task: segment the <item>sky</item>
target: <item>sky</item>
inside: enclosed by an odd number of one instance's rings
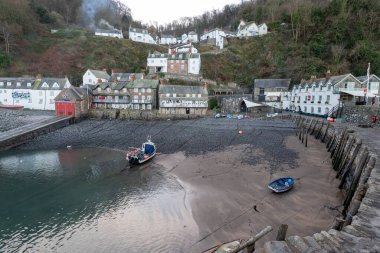
[[[191,17],[200,15],[207,11],[210,11],[214,9],[222,9],[225,5],[230,4],[236,4],[241,3],[241,0],[173,0],[120,0],[125,4],[131,9],[133,20],[140,20],[144,23],[149,23],[152,21],[156,21],[160,24],[164,24],[169,23],[174,20],[178,20],[182,17]]]

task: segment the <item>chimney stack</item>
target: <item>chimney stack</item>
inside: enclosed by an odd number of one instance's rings
[[[330,79],[331,75],[331,74],[330,70],[327,70],[326,75],[326,79]]]

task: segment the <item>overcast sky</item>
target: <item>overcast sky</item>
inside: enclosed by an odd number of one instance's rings
[[[156,21],[160,24],[170,23],[172,20],[177,20],[182,17],[191,17],[200,15],[207,11],[215,9],[222,9],[225,5],[230,4],[234,4],[241,3],[241,0],[173,0],[120,0],[125,4],[131,9],[133,20],[140,20],[144,23],[148,23],[151,21]]]

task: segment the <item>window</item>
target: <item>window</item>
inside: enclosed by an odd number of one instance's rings
[[[174,65],[170,65],[170,69],[174,69]]]
[[[101,88],[99,87],[97,88],[98,92],[101,92]]]
[[[195,95],[197,94],[192,94],[192,97],[195,98],[196,96]]]
[[[54,104],[54,99],[50,99],[50,104]]]
[[[305,105],[304,110],[304,112],[307,112],[307,107]]]
[[[145,100],[146,97],[143,95],[141,99],[144,100]]]
[[[327,95],[326,100],[328,103],[330,100],[330,95]]]
[[[146,92],[149,93],[151,93],[151,88],[147,88]]]
[[[41,87],[46,88],[50,87],[49,86],[45,81]]]
[[[306,86],[306,92],[308,92],[308,88],[310,87]]]
[[[145,104],[142,104],[141,107],[142,110],[145,110]]]
[[[322,91],[322,85],[320,85],[320,91]]]
[[[43,99],[39,99],[39,104],[42,104],[43,103]]]
[[[311,107],[311,113],[314,113],[314,107]]]
[[[123,92],[127,92],[127,89],[125,88],[123,88]]]
[[[0,86],[4,86],[4,83],[2,82],[0,82]]]
[[[312,89],[313,92],[315,92],[315,86],[313,86]]]
[[[4,102],[7,102],[7,99],[4,99]]]
[[[119,93],[119,91],[117,90],[115,90],[114,93]]]
[[[170,94],[168,93],[167,92],[166,97],[170,97]]]
[[[145,88],[142,88],[141,91],[143,93],[145,93]]]
[[[319,95],[319,101],[318,99],[319,102],[322,101],[322,95]]]
[[[31,83],[29,81],[27,84],[27,87],[31,87]]]
[[[7,90],[4,90],[4,93],[7,93]]]
[[[185,68],[184,67],[186,66],[182,65],[181,66],[181,70],[182,72]]]
[[[89,83],[92,83],[92,79],[88,79]]]
[[[313,94],[312,99],[313,102],[315,100],[315,96]]]
[[[332,90],[331,89],[331,84],[329,84],[328,87],[328,91]]]
[[[2,92],[2,90],[0,90],[0,95]]]
[[[138,95],[134,95],[134,100],[138,100]]]
[[[318,113],[321,113],[321,107],[318,107]]]
[[[151,110],[152,109],[152,105],[150,104],[148,104],[147,107],[148,110]]]
[[[7,82],[7,86],[11,86],[11,82]]]
[[[111,92],[111,88],[107,88],[107,90],[106,88],[107,92]]]
[[[32,103],[32,99],[29,99],[28,103]]]
[[[39,91],[39,96],[42,96],[43,94],[43,92],[41,91]]]
[[[139,109],[139,104],[135,104],[134,107],[134,109]]]
[[[173,97],[176,97],[176,93],[173,93]]]
[[[50,96],[54,96],[54,91],[50,91]]]
[[[136,92],[138,92],[138,88],[134,88],[134,92],[138,93]]]
[[[190,94],[186,94],[186,97],[190,97]]]
[[[148,97],[147,95],[147,100],[150,101],[151,101],[152,97],[149,95]]]
[[[21,86],[21,82],[17,82],[17,87],[20,87]]]

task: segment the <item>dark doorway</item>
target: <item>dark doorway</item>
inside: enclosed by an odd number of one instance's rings
[[[190,114],[190,108],[186,108],[186,114]]]
[[[245,102],[243,100],[240,105],[240,112],[247,112],[247,107]]]

